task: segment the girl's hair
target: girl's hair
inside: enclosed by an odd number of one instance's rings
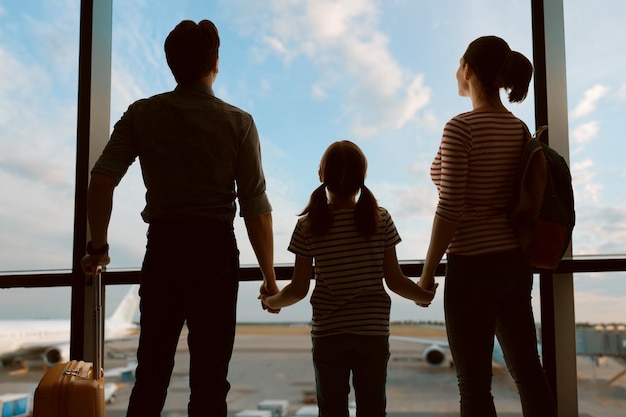
[[[170,32],[165,41],[164,46],[167,62],[177,82],[183,85],[187,85],[199,82],[201,78],[205,76],[215,69],[217,63],[220,40],[217,28],[211,21],[205,19],[197,23],[190,20],[183,20]]]
[[[367,159],[359,147],[352,142],[345,140],[332,143],[323,154],[320,165],[320,174],[323,178],[324,182],[312,193],[308,204],[300,215],[306,215],[305,226],[307,232],[314,236],[320,236],[328,232],[333,220],[332,212],[329,207],[326,192],[326,188],[340,199],[350,199],[360,191],[360,195],[355,207],[354,216],[356,228],[359,234],[366,238],[370,238],[375,232],[378,226],[380,218],[379,209],[374,195],[364,184],[367,167]]]
[[[509,102],[522,102],[526,97],[533,72],[533,67],[530,61],[521,53],[511,50],[508,44],[501,38],[494,36],[483,36],[471,42],[463,56],[465,62],[469,64],[486,91],[497,92],[501,88],[505,88],[508,92]]]

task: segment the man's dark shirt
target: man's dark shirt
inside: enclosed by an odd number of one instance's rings
[[[146,187],[146,205],[142,213],[143,220],[148,222],[161,217],[207,217],[221,219],[232,222],[236,211],[235,198],[239,201],[241,217],[255,217],[272,211],[266,193],[266,186],[262,166],[258,133],[251,115],[215,97],[210,87],[201,84],[188,87],[178,86],[174,91],[161,94],[134,102],[115,125],[110,139],[92,171],[112,177],[119,183],[135,159],[139,157],[144,183]]]

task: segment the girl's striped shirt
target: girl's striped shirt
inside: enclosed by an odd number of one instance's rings
[[[303,229],[304,218],[299,219],[292,236],[288,250],[298,255],[313,258],[316,284],[310,301],[313,307],[312,336],[319,337],[345,333],[351,333],[363,335],[389,335],[389,325],[391,300],[383,285],[383,259],[385,250],[398,244],[401,240],[390,215],[384,208],[380,208],[381,221],[376,232],[370,239],[365,239],[356,231],[353,208],[333,209],[333,222],[328,232],[321,236],[308,236]]]
[[[431,177],[438,190],[439,199],[435,215],[449,222],[458,223],[458,229],[447,249],[447,253],[470,255],[494,253],[514,250],[519,247],[514,233],[508,222],[507,212],[524,143],[524,128],[522,122],[511,113],[467,112],[452,118],[445,126],[441,143],[430,170]]]

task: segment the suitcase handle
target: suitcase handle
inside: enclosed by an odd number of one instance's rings
[[[102,300],[103,298],[103,289],[102,276],[103,266],[98,265],[92,276],[94,288],[94,332],[95,334],[93,371],[92,374],[95,380],[100,379],[103,375],[103,361],[104,339],[104,324]]]

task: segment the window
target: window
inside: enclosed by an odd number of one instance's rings
[[[427,173],[447,118],[470,109],[469,99],[457,96],[455,73],[460,55],[471,40],[487,33],[505,38],[513,48],[532,58],[530,1],[449,2],[336,2],[316,1],[286,2],[181,2],[153,7],[141,1],[113,2],[111,112],[111,126],[134,100],[174,88],[174,81],[164,60],[163,41],[170,30],[183,18],[214,20],[221,34],[220,73],[214,88],[217,96],[252,113],[260,131],[269,196],[274,207],[276,263],[290,265],[294,258],[286,249],[295,221],[318,182],[317,169],[322,152],[333,140],[350,139],[359,144],[369,158],[368,186],[391,213],[404,241],[398,247],[399,258],[414,264],[425,255],[437,195]],[[0,84],[0,140],[6,151],[0,159],[0,206],[0,278],[29,279],[36,270],[69,270],[71,265],[74,186],[79,2],[55,1],[0,5],[0,49],[3,79],[12,82]],[[625,245],[622,177],[626,174],[619,158],[621,145],[618,121],[626,102],[619,54],[624,6],[615,0],[601,6],[580,1],[564,0],[569,120],[570,161],[574,178],[578,216],[573,245],[575,257],[623,254]],[[307,322],[311,314],[307,299],[273,317],[260,310],[256,297],[259,282],[242,282],[238,315],[244,331],[238,339],[262,348],[263,360],[242,343],[235,348],[231,397],[232,409],[253,408],[261,400],[289,394],[292,408],[311,390],[311,374],[293,375],[284,360],[294,354],[308,370]],[[456,398],[455,375],[450,369],[429,367],[420,354],[424,347],[392,342],[390,413],[423,411],[431,397],[426,387],[432,386],[447,398]],[[137,163],[117,188],[110,232],[112,271],[138,270],[143,256],[146,226],[139,215],[144,203],[144,190]],[[576,320],[586,322],[619,322],[626,296],[624,272],[575,274]],[[0,291],[0,297],[15,303],[0,302],[0,316],[64,316],[66,312],[45,310],[45,290],[10,290]],[[619,416],[622,398],[605,401],[589,395],[613,368],[585,368],[580,357],[579,369],[590,377],[579,386],[580,411],[584,413],[601,406]],[[391,320],[443,322],[443,279],[436,302],[428,309],[417,309],[412,303],[394,297]],[[518,398],[504,369],[495,368],[494,395],[500,412],[520,413]],[[185,408],[187,366],[184,355],[178,362],[166,409],[174,412]],[[132,361],[133,344],[112,345],[108,365],[122,368]],[[236,225],[243,266],[257,264],[239,218]],[[533,89],[523,104],[509,107],[532,127],[534,123]],[[129,390],[127,386],[108,409],[123,410]],[[396,332],[431,332],[430,326],[408,329],[397,323]],[[537,321],[539,316],[538,285],[534,297]],[[110,302],[126,290],[115,287]],[[452,400],[445,411],[456,412],[458,406]],[[276,341],[282,346],[279,352],[270,351]],[[446,339],[436,332],[429,337]]]
[[[626,30],[620,22],[625,8],[619,1],[605,2],[601,7],[583,1],[565,0],[564,4],[570,144],[570,162],[575,189],[577,220],[573,238],[573,251],[575,255],[623,255],[626,247],[626,214],[624,202],[625,196],[623,182],[626,173],[619,149],[623,148],[621,121],[626,108],[626,80],[620,69],[623,64],[618,40],[626,36]],[[618,313],[626,303],[626,273],[608,274],[578,274],[576,280],[576,311],[577,321],[590,322],[624,322],[626,318]]]
[[[79,23],[79,2],[45,1],[41,2],[12,2],[0,5],[0,76],[3,81],[0,87],[0,147],[4,150],[0,159],[0,181],[2,188],[0,195],[0,272],[66,269],[71,268],[71,258],[76,149],[76,112]]]

